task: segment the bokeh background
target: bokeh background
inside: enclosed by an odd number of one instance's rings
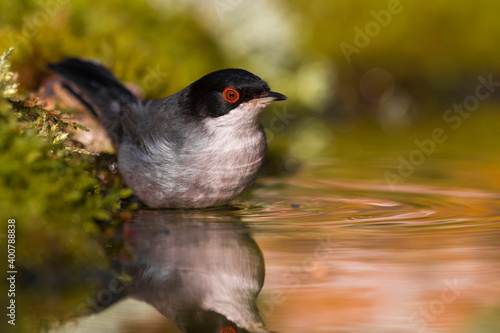
[[[500,138],[498,129],[500,120],[500,57],[498,44],[500,39],[500,2],[492,0],[463,1],[459,0],[414,1],[408,0],[251,0],[104,0],[100,1],[66,0],[0,0],[0,53],[14,47],[11,59],[20,96],[43,96],[52,77],[45,65],[69,55],[98,60],[146,98],[160,98],[176,92],[211,71],[231,67],[244,68],[268,81],[272,89],[288,96],[289,101],[270,106],[262,117],[268,140],[269,151],[264,171],[266,179],[284,178],[301,180],[305,189],[314,187],[310,179],[329,179],[335,181],[356,181],[390,191],[396,186],[425,185],[431,188],[454,188],[469,187],[497,193],[500,185]],[[8,127],[3,126],[0,142],[5,155],[2,164],[2,219],[14,214],[31,223],[19,226],[19,233],[36,247],[22,250],[25,266],[30,273],[59,269],[61,276],[47,276],[51,290],[44,294],[34,287],[26,292],[31,310],[45,315],[47,322],[75,307],[87,289],[62,288],[59,281],[79,267],[105,262],[104,255],[94,253],[78,230],[69,229],[81,224],[90,232],[97,232],[91,217],[107,218],[116,198],[127,195],[117,191],[104,201],[86,202],[79,191],[97,186],[95,182],[86,178],[79,179],[79,159],[60,165],[46,163],[38,169],[36,151],[50,151],[50,147],[34,145],[34,134],[13,149]],[[446,137],[427,153],[416,143],[431,139],[436,128],[441,129]],[[475,102],[478,87],[485,80],[492,81],[488,97]],[[52,180],[43,172],[68,166],[76,170]],[[244,200],[273,200],[259,193],[275,180],[261,182],[255,196],[247,195]],[[455,205],[448,202],[442,214],[454,214]],[[471,102],[471,111],[453,111],[466,102]],[[497,214],[498,209],[488,202],[488,214]],[[318,192],[304,190],[311,201]],[[50,311],[44,308],[48,299],[54,305]],[[433,203],[425,202],[413,206],[430,207]],[[69,243],[60,240],[66,237],[73,240]],[[74,183],[84,184],[74,189]]]
[[[13,66],[23,90],[37,90],[49,76],[46,64],[66,56],[76,56],[96,59],[106,65],[122,80],[136,84],[146,98],[158,98],[174,93],[208,72],[227,67],[244,68],[266,79],[274,89],[289,96],[289,103],[273,106],[264,117],[264,123],[271,140],[276,139],[281,143],[270,145],[271,153],[289,159],[288,168],[293,171],[296,161],[326,152],[357,149],[356,145],[341,145],[334,137],[348,133],[361,133],[362,137],[387,136],[397,141],[414,128],[441,118],[446,110],[472,93],[478,82],[477,76],[495,75],[499,70],[497,46],[500,26],[496,16],[500,5],[494,1],[459,2],[439,0],[428,3],[413,1],[261,1],[225,0],[196,1],[157,0],[124,2],[109,0],[99,2],[54,0],[50,1],[2,1],[0,13],[0,48],[5,50],[14,45]],[[498,103],[498,93],[480,105],[483,113],[489,112],[489,105]],[[284,171],[274,164],[273,172]],[[361,129],[366,124],[370,130]]]

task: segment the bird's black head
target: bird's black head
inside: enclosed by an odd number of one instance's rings
[[[268,84],[257,76],[247,71],[240,69],[225,69],[208,74],[187,87],[188,91],[188,100],[190,104],[190,110],[196,116],[216,118],[225,115],[242,104],[251,101],[256,103],[265,105],[273,101],[286,100],[287,97],[278,93],[270,91]]]
[[[222,315],[216,312],[212,311],[198,311],[190,313],[189,317],[186,318],[183,329],[187,333],[251,333],[245,329],[239,328],[236,324],[232,322]]]

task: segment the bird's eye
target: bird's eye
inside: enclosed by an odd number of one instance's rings
[[[231,327],[226,327],[222,329],[221,328],[220,333],[236,333],[235,329]]]
[[[237,90],[233,88],[226,88],[223,92],[223,97],[226,101],[230,103],[234,103],[238,101],[239,97],[239,94]],[[220,333],[226,333],[224,332],[220,331],[222,332]]]

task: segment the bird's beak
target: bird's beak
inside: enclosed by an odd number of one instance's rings
[[[256,101],[260,103],[269,103],[274,101],[287,100],[288,98],[284,95],[276,92],[270,91],[254,99]]]

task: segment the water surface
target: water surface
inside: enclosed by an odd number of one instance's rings
[[[224,230],[224,237],[233,238],[235,225],[245,244],[256,244],[252,251],[261,252],[265,262],[265,282],[257,300],[262,318],[270,330],[290,333],[315,332],[384,332],[440,332],[479,333],[500,332],[500,194],[497,190],[498,183],[496,140],[483,145],[475,145],[490,128],[482,129],[478,126],[476,131],[467,129],[441,147],[401,183],[391,187],[385,179],[386,171],[397,172],[398,156],[411,153],[413,139],[426,132],[427,128],[398,139],[370,137],[367,133],[361,139],[350,133],[336,138],[336,149],[304,163],[298,173],[282,178],[265,177],[260,179],[254,189],[236,203],[233,209],[201,211],[182,215],[196,225],[215,223]],[[100,332],[179,332],[178,328],[147,303],[127,297],[100,313],[65,324],[59,331]],[[156,211],[155,215],[172,220],[172,211]],[[235,240],[233,249],[241,249],[241,242]]]

